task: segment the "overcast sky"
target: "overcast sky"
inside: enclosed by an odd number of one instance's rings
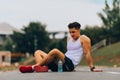
[[[105,0],[0,0],[0,23],[2,23],[4,22],[9,24],[14,27],[19,28],[23,28],[21,27],[26,26],[32,21],[38,21],[42,23],[47,25],[46,29],[49,31],[65,31],[67,30],[67,26],[70,22],[74,22],[75,21],[80,22],[83,28],[84,28],[85,25],[91,25],[89,26],[97,25],[101,25],[102,21],[101,20],[98,16],[97,14],[98,12],[102,12],[102,8],[104,8],[105,4]],[[113,0],[108,0],[108,3],[111,4],[111,1]]]

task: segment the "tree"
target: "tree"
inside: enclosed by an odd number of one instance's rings
[[[113,42],[117,42],[120,41],[120,36],[119,38],[120,34],[120,20],[119,18],[119,23],[118,21],[115,25],[114,23],[115,28],[114,26],[112,30],[111,33],[112,31],[112,36]]]
[[[92,26],[94,27],[88,26],[86,26],[85,29],[81,30],[81,34],[87,35],[91,40],[92,44],[93,45],[98,42],[106,38],[106,36],[104,34],[108,33],[107,32],[105,28],[104,27]]]
[[[64,53],[66,52],[66,48],[68,48],[66,46],[67,42],[66,44],[67,37],[62,38],[64,39],[58,39],[52,40],[49,46],[49,48],[50,50],[56,48],[57,48]]]
[[[14,43],[11,39],[10,36],[8,36],[6,42],[5,40],[5,44],[2,46],[2,50],[7,50],[13,52],[15,47]]]
[[[103,23],[106,28],[108,32],[107,33],[108,35],[107,36],[109,39],[109,43],[111,43],[111,38],[113,34],[112,31],[113,33],[113,29],[117,26],[113,26],[117,24],[115,23],[118,23],[120,18],[120,4],[119,6],[120,1],[118,0],[113,0],[113,4],[112,5],[113,7],[112,8],[108,5],[107,0],[105,0],[105,9],[104,7],[103,11],[105,14],[105,15],[101,13],[98,13],[98,16],[102,19]]]
[[[46,51],[48,50],[47,46],[48,46],[50,41],[48,33],[45,29],[46,27],[46,25],[42,24],[39,22],[31,22],[28,26],[24,26],[23,30],[22,28],[23,33],[16,32],[15,31],[13,35],[11,35],[11,37],[14,42],[16,46],[16,48],[15,48],[17,52],[24,52],[22,53],[28,52],[32,54],[33,54],[35,50],[40,49]]]

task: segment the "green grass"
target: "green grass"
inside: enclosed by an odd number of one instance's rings
[[[94,61],[94,64],[100,66],[111,66],[111,67],[115,65],[118,65],[116,66],[120,67],[120,42],[113,44],[99,49],[92,52],[92,56]],[[81,61],[83,62],[80,64],[85,65],[87,64],[85,58]]]

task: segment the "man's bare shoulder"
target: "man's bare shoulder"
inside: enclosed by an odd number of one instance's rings
[[[91,41],[89,37],[85,35],[81,35],[80,37],[82,41],[89,42]]]

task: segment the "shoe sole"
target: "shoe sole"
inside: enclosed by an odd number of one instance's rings
[[[34,69],[36,72],[48,72],[48,67],[46,66],[35,66]]]

